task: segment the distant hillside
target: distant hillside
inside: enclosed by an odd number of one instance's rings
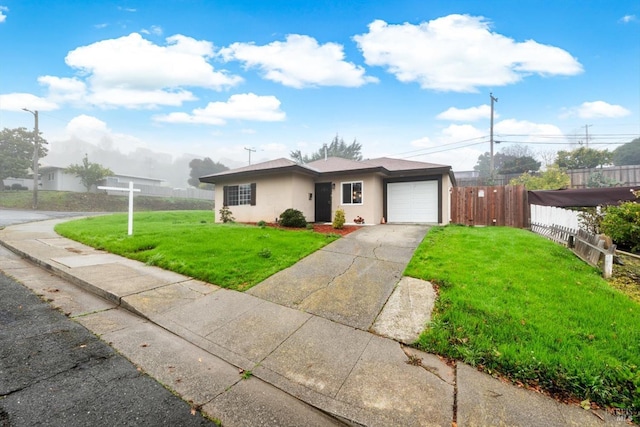
[[[128,196],[110,196],[104,193],[89,193],[46,191],[38,191],[38,210],[47,211],[92,212],[126,212],[128,208]],[[213,201],[177,198],[165,198],[141,196],[134,196],[134,211],[188,210],[213,210]],[[0,191],[0,208],[21,209],[30,210],[32,206],[33,195],[32,191]]]

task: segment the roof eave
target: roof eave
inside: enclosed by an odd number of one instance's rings
[[[215,184],[217,182],[234,181],[238,179],[258,176],[273,175],[285,173],[297,173],[305,175],[314,176],[314,177],[320,175],[319,173],[301,165],[290,165],[290,166],[268,169],[235,172],[235,173],[216,174],[200,177],[199,181],[203,183]]]

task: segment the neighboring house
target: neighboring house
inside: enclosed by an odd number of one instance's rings
[[[344,209],[347,223],[353,223],[356,217],[362,217],[367,224],[378,224],[384,221],[398,223],[449,223],[449,189],[456,183],[450,166],[389,158],[382,158],[359,161],[333,157],[304,164],[299,164],[291,160],[283,158],[201,177],[200,182],[216,184],[215,204],[217,208],[228,206],[237,222],[275,221],[287,208],[299,209],[309,222],[332,222],[336,209]]]
[[[41,187],[42,190],[85,192],[86,188],[82,183],[79,177],[74,174],[65,173],[66,168],[51,166],[44,166],[39,168]],[[136,185],[142,185],[161,186],[163,182],[161,179],[138,177],[126,175],[114,174],[113,176],[107,177],[101,185],[126,187],[131,180]]]

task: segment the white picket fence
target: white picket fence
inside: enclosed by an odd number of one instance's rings
[[[577,211],[554,207],[534,205],[530,205],[531,230],[536,233],[565,246],[569,248],[579,257],[593,266],[602,268],[604,278],[612,277],[613,258],[615,253],[615,245],[605,249],[604,242],[599,236],[593,235],[584,230],[580,229],[579,217]]]
[[[530,205],[531,210],[530,212],[531,224],[535,224],[539,225],[548,226],[555,225],[578,231],[579,227],[578,212],[571,210],[555,207],[535,205]]]

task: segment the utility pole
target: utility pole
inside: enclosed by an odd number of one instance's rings
[[[589,137],[588,128],[592,126],[590,123],[589,125],[585,125],[583,126],[585,129],[585,144],[588,149]]]
[[[498,102],[498,98],[494,97],[490,92],[491,107],[490,116],[491,114],[490,121],[490,174],[492,181],[494,177],[494,102]]]
[[[32,209],[36,210],[38,206],[38,198],[39,174],[38,170],[39,164],[39,133],[38,114],[38,110],[32,111],[24,107],[23,110],[30,113],[34,115],[35,124],[34,127],[34,142],[33,163],[32,167],[33,173],[33,196]]]
[[[245,147],[244,149],[248,151],[249,153],[249,165],[251,165],[251,154],[252,152],[256,152],[256,149],[249,148]]]

